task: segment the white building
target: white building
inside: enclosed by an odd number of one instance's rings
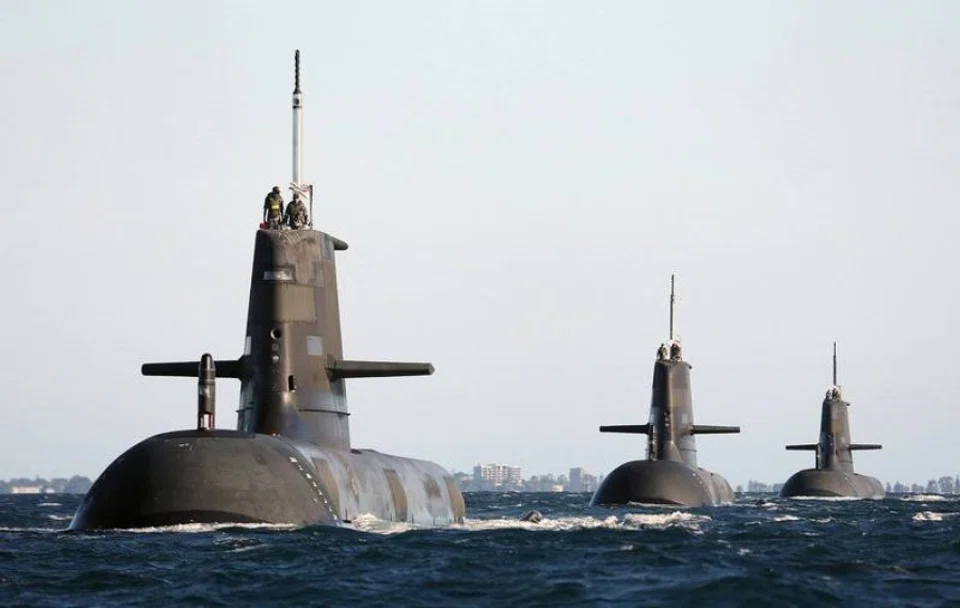
[[[522,472],[521,467],[516,467],[507,465],[490,463],[474,466],[474,480],[492,486],[519,486],[522,482]]]

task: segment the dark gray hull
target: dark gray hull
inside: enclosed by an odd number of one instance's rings
[[[268,435],[230,431],[180,431],[157,435],[138,443],[114,461],[99,477],[79,507],[69,528],[76,530],[99,529],[125,529],[197,523],[258,523],[304,525],[340,525],[362,514],[370,514],[384,520],[439,525],[463,521],[464,502],[451,477],[437,464],[368,451],[327,448]]]
[[[674,505],[688,507],[709,506],[733,502],[734,495],[729,483],[721,476],[701,468],[696,468],[679,461],[657,460],[638,460],[622,464],[606,476],[591,500],[591,505],[619,505],[631,503]]]
[[[885,491],[881,483],[875,478],[864,475],[831,470],[805,469],[794,474],[786,481],[780,492],[780,496],[785,498],[794,497],[835,497],[879,499],[885,497]]]

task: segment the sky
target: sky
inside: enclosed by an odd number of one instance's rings
[[[194,426],[195,381],[140,376],[142,362],[238,357],[242,351],[253,244],[265,192],[290,180],[292,56],[301,49],[306,179],[316,184],[315,225],[351,245],[337,257],[344,353],[347,358],[433,362],[433,377],[350,380],[348,390],[353,446],[432,460],[457,472],[488,461],[522,466],[525,477],[581,466],[599,474],[645,454],[643,436],[599,434],[598,425],[646,422],[656,347],[667,338],[669,276],[677,274],[680,335],[690,364],[696,423],[742,426],[742,434],[699,437],[699,463],[739,485],[753,479],[775,483],[812,464],[812,454],[784,451],[784,444],[815,442],[836,339],[854,442],[882,442],[884,450],[856,454],[856,470],[890,481],[919,481],[960,472],[960,376],[956,371],[960,299],[959,190],[960,4],[951,1],[665,2],[517,1],[306,2],[176,1],[153,3],[6,0],[0,6],[0,182],[7,193],[0,253],[3,388],[0,400],[0,477],[96,475],[128,447],[152,434]],[[219,380],[218,427],[234,428],[238,383]]]

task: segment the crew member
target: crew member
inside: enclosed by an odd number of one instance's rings
[[[278,229],[282,219],[283,203],[279,186],[274,186],[272,190],[266,195],[263,208],[264,216],[264,220],[271,229]]]
[[[292,229],[300,229],[306,226],[308,222],[307,208],[300,198],[298,193],[295,192],[291,201],[286,208],[285,217],[285,223]]]

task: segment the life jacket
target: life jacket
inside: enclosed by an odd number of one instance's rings
[[[281,214],[282,202],[282,198],[277,194],[272,192],[266,196],[271,216],[272,215]]]

